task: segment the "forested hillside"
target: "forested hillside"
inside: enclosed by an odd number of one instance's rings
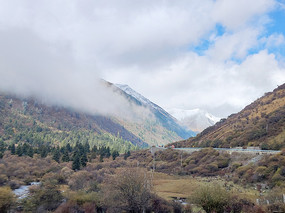
[[[110,118],[99,116],[93,116],[73,111],[73,110],[60,107],[53,107],[41,104],[31,99],[21,99],[10,96],[0,95],[0,136],[7,144],[28,142],[26,143],[33,145],[53,144],[55,146],[59,145],[60,146],[69,144],[73,146],[78,142],[83,144],[88,143],[91,147],[95,146],[108,146],[122,152],[129,150],[133,150],[139,147],[146,147],[147,144]]]
[[[213,126],[206,129],[194,138],[190,138],[186,140],[174,143],[177,147],[226,147],[249,146],[259,146],[263,149],[274,149],[278,150],[285,147],[285,83],[271,92],[266,93],[265,95],[246,107],[239,113],[230,115],[227,119],[223,119]]]

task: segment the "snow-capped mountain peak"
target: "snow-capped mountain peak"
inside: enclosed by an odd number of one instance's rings
[[[178,120],[179,120],[180,124],[192,130],[200,132],[206,128],[213,125],[221,119],[211,114],[204,110],[198,108],[189,110],[174,108],[172,109],[168,110],[169,113]]]
[[[184,127],[180,125],[176,119],[162,108],[140,94],[127,85],[119,84],[114,84],[117,88],[121,90],[129,96],[133,98],[142,105],[150,110],[154,116],[156,120],[156,122],[158,122],[164,127],[169,130],[169,131],[174,132],[182,138],[187,138],[192,137],[196,135],[196,133],[191,130]]]
[[[125,92],[129,95],[140,101],[141,103],[146,105],[149,106],[154,107],[152,108],[158,109],[159,107],[148,99],[144,97],[144,96],[137,92],[127,85],[119,84],[115,84],[115,86],[119,88]]]

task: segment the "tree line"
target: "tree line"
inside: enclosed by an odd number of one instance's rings
[[[111,156],[114,161],[120,154],[118,150],[113,150],[108,146],[104,146],[98,147],[95,145],[91,148],[88,142],[83,144],[78,142],[73,147],[69,144],[64,145],[60,147],[61,146],[53,146],[49,144],[42,144],[38,146],[33,146],[28,143],[21,143],[15,144],[15,143],[8,145],[0,137],[0,158],[2,158],[5,151],[8,150],[10,151],[12,155],[18,155],[19,157],[24,156],[28,156],[32,158],[34,157],[34,154],[38,154],[41,158],[45,158],[49,155],[52,156],[52,159],[59,163],[72,161],[72,170],[79,170],[84,167],[85,167],[88,161],[90,162],[99,156],[100,162],[104,162],[104,158],[110,158]],[[130,151],[126,151],[124,154],[124,159],[127,159],[130,155]]]

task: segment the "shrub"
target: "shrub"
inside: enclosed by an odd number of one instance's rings
[[[104,203],[109,209],[113,209],[113,211],[118,212],[124,211],[131,212],[141,212],[149,207],[152,194],[151,191],[151,181],[148,176],[146,171],[135,168],[128,168],[130,169],[125,169],[121,171],[115,176],[111,177],[108,180],[107,179],[103,188],[104,193]]]
[[[69,201],[74,203],[75,202],[76,204],[81,206],[85,204],[86,203],[91,203],[98,204],[100,201],[99,196],[96,192],[92,192],[88,193],[84,191],[77,191],[75,192],[70,192],[66,193],[66,196]]]
[[[42,184],[40,188],[36,189],[34,189],[34,192],[28,197],[24,200],[23,199],[24,210],[28,212],[39,212],[52,211],[56,209],[62,202],[63,201],[63,197],[61,193],[55,184],[51,181],[48,181],[43,184]]]
[[[0,187],[0,212],[4,212],[2,213],[8,212],[8,211],[13,204],[15,200],[14,195],[10,188],[6,187]]]
[[[196,191],[193,194],[190,199],[192,202],[200,206],[208,213],[215,212],[219,213],[223,213],[225,208],[229,201],[230,196],[228,192],[219,185],[217,184],[213,184],[215,185],[205,185],[201,187]]]

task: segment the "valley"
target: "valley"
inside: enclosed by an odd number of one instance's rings
[[[143,106],[153,114],[143,123],[133,122],[116,117],[93,115],[62,107],[46,105],[33,99],[24,99],[6,95],[0,95],[0,136],[0,194],[6,194],[8,206],[0,203],[5,212],[7,208],[17,212],[73,212],[101,212],[112,211],[116,212],[133,211],[128,208],[141,209],[137,212],[142,212],[144,208],[151,212],[203,212],[207,208],[200,199],[214,199],[217,204],[208,208],[240,212],[266,212],[283,211],[284,205],[282,198],[285,188],[285,158],[283,134],[284,114],[283,115],[285,88],[283,84],[245,108],[241,112],[231,116],[206,129],[194,137],[167,144],[158,141],[160,137],[166,140],[179,140],[178,135],[188,131],[179,126],[171,115],[156,105],[141,98],[133,100],[138,94],[131,96],[130,87],[123,86],[127,93],[115,88],[115,92],[121,94],[136,102],[142,100],[139,105],[150,104],[153,108]],[[41,183],[30,187],[27,196],[21,200],[14,197],[11,191],[34,182]],[[137,187],[130,195],[128,190],[133,184]],[[260,130],[266,132],[261,135],[248,138],[252,134],[259,134]],[[138,201],[132,200],[138,195]],[[138,202],[133,205],[127,202]],[[20,211],[15,207],[20,205]]]

